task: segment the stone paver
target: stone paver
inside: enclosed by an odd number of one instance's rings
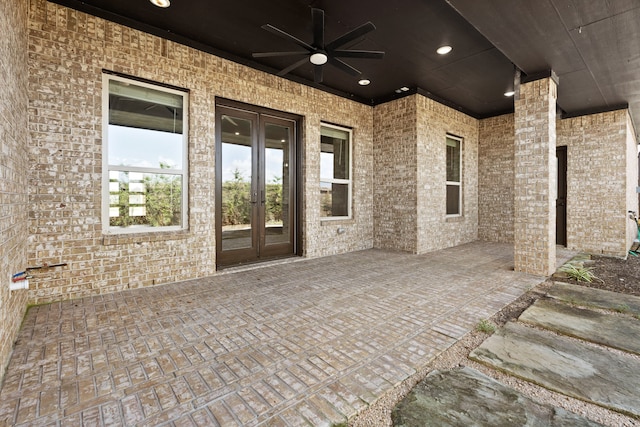
[[[556,299],[574,304],[611,310],[622,311],[629,314],[640,315],[640,297],[603,290],[599,289],[559,282],[555,282],[548,292],[549,296]]]
[[[465,368],[446,371],[432,371],[406,396],[392,412],[393,425],[397,427],[462,427],[473,426],[482,427],[509,426],[522,426],[593,427],[602,425],[559,408],[538,403],[516,391],[471,368]]]
[[[638,398],[638,384],[640,384],[640,360],[632,355],[614,353],[609,350],[550,332],[510,322],[501,328],[480,346],[471,352],[470,358],[563,394],[600,405],[604,407],[635,416],[640,415],[640,402]]]
[[[576,337],[588,341],[633,353],[640,354],[640,320],[631,317],[613,315],[575,307],[569,305],[546,300],[538,300],[520,316],[519,321],[531,324],[566,335]]]
[[[0,424],[29,425],[222,425],[329,425],[349,418],[421,368],[479,322],[504,307],[542,279],[513,271],[513,246],[478,242],[420,256],[376,250],[267,266],[246,271],[226,272],[207,278],[33,307],[27,313],[0,393]]]

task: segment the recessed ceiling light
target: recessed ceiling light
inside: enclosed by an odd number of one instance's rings
[[[402,87],[399,89],[403,92],[409,91],[410,90],[409,88],[405,86],[406,87]]]
[[[366,86],[370,84],[372,82],[368,79],[362,79],[358,81],[358,84],[362,86]]]
[[[150,2],[156,6],[163,8],[166,8],[170,6],[170,0],[150,0]]]
[[[238,136],[241,134],[239,132],[235,132],[235,135]]]
[[[514,96],[515,92],[513,91],[508,91],[504,93],[504,95],[505,97],[509,97]]]
[[[438,48],[436,51],[438,54],[443,55],[450,53],[452,51],[452,47],[447,45],[446,45]]]

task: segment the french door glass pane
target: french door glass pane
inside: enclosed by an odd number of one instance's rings
[[[252,121],[223,115],[221,123],[222,129],[222,149],[221,156],[222,178],[222,250],[228,250],[248,248],[252,248],[252,202],[251,187],[252,177],[253,152],[252,145]]]
[[[265,245],[290,242],[289,205],[290,207],[289,194],[290,187],[289,167],[290,127],[266,123],[265,128],[265,211]]]

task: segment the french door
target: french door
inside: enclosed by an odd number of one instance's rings
[[[297,237],[296,144],[297,123],[295,119],[281,116],[270,111],[219,105],[216,109],[216,204],[217,265],[222,266],[256,261],[295,254]]]

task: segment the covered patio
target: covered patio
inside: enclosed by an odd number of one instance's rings
[[[545,278],[513,271],[513,244],[476,242],[418,256],[375,249],[315,259],[300,259],[221,273],[211,277],[160,286],[132,290],[32,307],[26,315],[0,393],[0,423],[23,425],[280,425],[284,426],[329,425],[345,421],[410,376],[470,330]]]

